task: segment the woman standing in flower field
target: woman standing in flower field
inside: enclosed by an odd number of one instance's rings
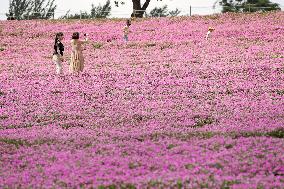
[[[210,27],[209,26],[208,31],[206,35],[206,40],[207,40],[211,37],[211,33],[216,29],[212,27]]]
[[[52,59],[56,66],[56,72],[57,74],[61,74],[62,72],[62,62],[64,61],[63,57],[64,45],[62,43],[63,38],[63,34],[64,33],[60,32],[56,34],[54,46],[54,51]]]
[[[127,42],[128,42],[129,38],[128,40],[128,35],[130,31],[129,30],[130,24],[131,26],[131,21],[129,20],[126,21],[126,26],[124,26],[123,31],[124,37],[124,41]]]
[[[71,43],[72,50],[71,54],[70,67],[70,72],[73,73],[77,72],[78,73],[82,71],[83,71],[84,65],[84,59],[82,51],[82,44],[86,43],[88,41],[87,34],[84,34],[85,38],[86,37],[84,41],[79,40],[79,34],[80,33],[77,32],[73,33]]]

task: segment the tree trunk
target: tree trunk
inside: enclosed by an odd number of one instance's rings
[[[148,6],[151,0],[146,0],[146,2],[144,3],[142,7],[141,8],[141,4],[140,0],[132,0],[133,4],[133,14],[132,12],[131,17],[135,17],[142,18],[144,14],[144,13]]]

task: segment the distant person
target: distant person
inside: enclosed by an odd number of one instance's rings
[[[131,26],[131,22],[132,21],[128,20],[127,19],[126,24],[123,28],[124,40],[126,42],[128,42],[129,38],[128,40],[128,34],[130,33],[129,28]]]
[[[210,27],[209,26],[208,31],[206,35],[206,40],[209,40],[211,37],[212,33],[215,29],[216,28]]]
[[[62,74],[62,63],[64,60],[63,56],[64,48],[64,44],[63,46],[62,41],[64,37],[64,36],[62,32],[60,32],[56,34],[54,44],[54,51],[52,59],[56,66],[56,73],[58,74]]]

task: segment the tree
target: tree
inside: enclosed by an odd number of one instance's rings
[[[224,0],[220,1],[218,0],[214,3],[213,7],[215,7],[215,4],[219,2],[220,5],[224,7],[222,7],[222,12],[252,12],[263,11],[280,10],[279,4],[270,2],[270,0],[229,0]]]
[[[142,18],[148,7],[151,0],[145,0],[144,4],[142,6],[141,0],[132,0],[133,7],[133,11],[131,15],[131,17],[135,17]],[[177,9],[173,11],[169,11],[171,12],[167,13],[168,14],[172,16],[177,16],[181,12]],[[123,5],[125,4],[124,0],[119,1],[117,0],[115,1],[114,2],[116,7],[120,6],[119,5],[119,2],[122,6]],[[154,14],[156,14],[156,11],[159,15],[159,11],[163,11],[162,10],[161,8],[156,8],[153,13]],[[163,1],[161,0],[156,0],[159,1]]]
[[[165,17],[169,15],[168,12],[167,5],[162,6],[164,7],[159,8],[155,7],[154,9],[150,11],[150,16],[153,17]]]
[[[244,4],[243,11],[244,12],[249,12],[264,11],[281,10],[280,6],[278,5],[280,4],[270,2],[269,0],[248,0],[247,3],[248,4]]]
[[[176,15],[180,14],[181,11],[177,9],[173,11],[169,11],[168,8],[168,6],[166,5],[162,6],[164,7],[159,8],[155,7],[152,11],[151,9],[149,16],[152,17],[161,17],[174,16],[178,16]]]
[[[92,18],[107,18],[110,14],[111,8],[110,4],[110,0],[107,0],[106,4],[102,6],[100,5],[96,7],[92,4],[91,15]]]
[[[19,20],[24,19],[24,16],[30,12],[31,12],[32,8],[31,7],[32,1],[30,0],[12,0],[9,6],[9,11],[6,15],[9,21],[11,19],[15,19]]]
[[[111,9],[110,0],[107,0],[106,5],[105,3],[102,7],[99,3],[99,6],[94,6],[92,3],[92,7],[91,12],[90,14],[85,11],[80,13],[81,14],[73,14],[69,15],[70,11],[69,9],[66,14],[63,16],[59,18],[64,19],[81,19],[98,18],[107,18],[110,14]]]
[[[30,15],[30,19],[48,19],[53,17],[54,16],[55,8],[56,10],[56,5],[54,5],[55,0],[48,0],[46,3],[46,0],[34,0],[32,4],[33,9],[33,13]]]
[[[132,0],[133,6],[133,11],[131,15],[131,17],[135,17],[142,18],[151,0],[146,0],[144,4],[143,5],[142,7],[141,4],[141,0]]]
[[[173,16],[177,16],[182,12],[176,8],[175,10],[169,12],[169,15],[175,17]]]
[[[29,19],[48,19],[54,16],[55,8],[56,10],[56,5],[54,4],[55,0],[12,0],[9,7],[9,11],[6,15],[9,19],[14,18],[18,20]]]
[[[59,18],[60,19],[88,19],[90,18],[90,14],[88,14],[85,10],[84,12],[80,12],[80,14],[76,13],[74,14],[70,14],[70,10],[68,10],[65,15]]]

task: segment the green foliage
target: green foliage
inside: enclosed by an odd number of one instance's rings
[[[217,134],[209,131],[207,132],[202,132],[198,133],[197,131],[196,136],[199,137],[200,137],[204,139],[208,139],[213,137]]]
[[[96,42],[92,44],[92,45],[94,49],[98,49],[102,48],[103,44],[101,43]]]
[[[262,184],[258,184],[257,187],[257,189],[265,189],[265,188]]]
[[[70,13],[70,9],[61,19],[82,19],[99,18],[107,18],[110,14],[111,9],[110,0],[107,0],[107,1],[103,6],[99,4],[99,6],[94,6],[94,4],[92,4],[91,13],[85,12],[87,11],[82,12],[79,14],[68,14]]]
[[[49,1],[43,0],[34,0],[32,4],[32,9],[33,13],[27,17],[29,18],[27,19],[48,19],[53,17],[54,16],[55,8],[56,10],[56,5],[54,5],[55,0],[47,0]]]
[[[264,12],[265,11],[280,10],[279,4],[270,2],[270,0],[228,0],[219,1],[220,5],[223,6],[222,12],[256,12],[260,11]]]
[[[172,44],[170,43],[165,43],[160,45],[160,49],[163,50],[168,48],[172,48]]]
[[[100,189],[118,189],[116,188],[125,189],[136,189],[136,186],[132,184],[126,183],[128,184],[124,184],[125,183],[118,185],[118,186],[114,184],[109,185],[105,186],[106,185],[101,185],[96,188]]]
[[[3,142],[7,144],[15,145],[17,149],[18,148],[21,146],[25,146],[24,145],[28,144],[28,142],[24,140],[18,139],[3,138],[0,138],[0,142]]]
[[[180,10],[176,8],[175,10],[169,11],[169,15],[173,17],[176,16],[177,16],[182,12]]]
[[[100,5],[96,7],[92,4],[91,15],[92,18],[107,18],[110,14],[111,8],[110,4],[110,0],[107,0],[106,4],[102,6]]]
[[[153,47],[157,45],[154,43],[146,43],[145,46],[148,47]]]
[[[217,169],[223,169],[224,167],[221,163],[217,162],[218,163],[211,164],[210,167],[213,167]]]
[[[275,54],[270,57],[272,58],[284,58],[284,55],[279,54]]]
[[[202,118],[197,116],[196,118],[195,116],[195,122],[196,122],[192,127],[196,128],[198,127],[202,127],[206,125],[212,124],[214,121],[214,119],[210,117]]]
[[[89,19],[90,17],[90,16],[86,11],[84,12],[79,13],[81,14],[74,13],[76,14],[70,14],[70,10],[68,10],[66,14],[63,16],[59,18],[62,19]]]
[[[185,167],[186,169],[190,170],[196,167],[194,165],[189,163],[190,164],[186,164]]]
[[[169,12],[168,7],[169,6],[165,5],[164,6],[160,8],[156,7],[152,10],[150,11],[149,16],[152,17],[161,17],[174,16],[178,16],[181,12],[181,11],[177,9],[172,11],[170,11]]]
[[[221,186],[221,189],[230,189],[231,187],[232,186],[236,184],[239,184],[241,182],[237,180],[227,180],[229,181],[226,180],[224,181],[223,182]]]
[[[118,188],[114,185],[109,185],[108,188],[111,189],[115,189]]]
[[[128,165],[129,169],[134,169],[140,166],[140,163],[136,162],[130,162]]]
[[[169,150],[173,148],[177,146],[173,144],[169,144],[167,147],[168,151]]]
[[[267,133],[268,136],[278,138],[284,138],[284,126],[283,128],[279,128]]]
[[[7,115],[0,115],[0,120],[3,120],[9,118]]]
[[[8,20],[15,19],[20,20],[24,19],[24,17],[32,11],[32,1],[30,0],[12,0],[9,6],[9,13],[6,14]]]
[[[178,180],[176,184],[176,186],[178,189],[182,189],[183,187],[183,185],[182,180]]]
[[[53,94],[59,94],[63,93],[63,92],[59,90],[55,90],[50,92]]]
[[[226,144],[225,147],[226,149],[230,149],[233,148],[233,144]]]
[[[122,189],[136,189],[136,186],[132,184],[123,184],[119,187]]]
[[[64,129],[68,129],[74,127],[72,125],[68,124],[63,124],[60,126]]]
[[[116,189],[117,188],[116,185],[113,184],[111,185],[106,186],[102,185],[98,186],[98,189]]]
[[[279,90],[275,90],[276,94],[281,95],[281,96],[284,95],[284,88],[283,90],[277,89]]]
[[[281,127],[269,132],[257,132],[259,131],[252,132],[254,131],[250,132],[233,133],[231,133],[232,138],[247,137],[259,137],[263,136],[277,138],[284,138],[284,127]]]
[[[162,185],[163,187],[163,183],[161,181],[157,180],[150,180],[148,183],[148,187],[146,188],[153,188],[160,187],[160,189]]]
[[[164,5],[164,6],[160,8],[156,7],[152,10],[150,12],[150,17],[165,17],[169,15],[168,13],[168,9],[167,5]]]
[[[8,20],[15,19],[19,20],[36,19],[49,19],[53,17],[57,6],[55,4],[55,0],[11,0],[11,3],[9,7],[9,13],[6,14]]]

